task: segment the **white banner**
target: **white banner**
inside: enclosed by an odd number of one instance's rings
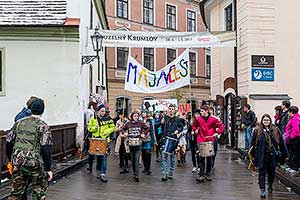
[[[191,48],[214,47],[234,47],[236,44],[235,36],[235,32],[230,31],[218,32],[156,32],[134,31],[127,31],[105,30],[101,30],[100,33],[103,38],[103,46],[112,47],[142,47],[171,48]]]
[[[189,51],[185,50],[181,55],[169,64],[163,68],[155,72],[149,70],[138,63],[135,59],[128,55],[128,60],[127,65],[125,81],[125,90],[133,92],[142,93],[160,93],[165,92],[179,88],[190,84],[189,63]]]
[[[142,110],[144,110],[148,111],[152,113],[156,111],[167,111],[169,105],[172,104],[176,105],[176,107],[178,106],[178,102],[177,99],[157,99],[153,100],[143,100],[143,105]]]

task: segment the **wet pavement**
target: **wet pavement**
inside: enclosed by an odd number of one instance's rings
[[[108,172],[107,177],[109,183],[103,183],[96,179],[97,174],[94,169],[93,174],[88,174],[85,167],[59,181],[55,184],[50,186],[47,199],[64,200],[96,200],[103,199],[107,200],[111,199],[114,200],[141,199],[145,200],[152,199],[173,199],[180,200],[184,199],[235,200],[250,200],[259,199],[259,191],[257,181],[257,175],[250,172],[243,161],[239,159],[239,153],[225,149],[221,149],[218,153],[213,177],[213,181],[198,184],[195,180],[197,175],[191,172],[192,167],[190,157],[188,156],[186,165],[182,167],[176,167],[174,180],[166,182],[161,182],[161,164],[152,159],[152,175],[148,176],[141,173],[140,182],[138,183],[134,182],[130,174],[119,174],[118,158],[112,155],[109,157]],[[300,196],[292,192],[277,180],[274,184],[274,190],[273,194],[267,196],[267,199],[282,200],[299,200]]]

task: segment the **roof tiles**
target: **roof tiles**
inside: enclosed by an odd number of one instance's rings
[[[65,0],[0,0],[0,25],[11,25],[30,26],[34,25],[38,26],[59,25],[64,25],[66,17],[67,4]]]

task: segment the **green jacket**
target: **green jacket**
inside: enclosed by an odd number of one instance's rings
[[[110,143],[110,136],[115,130],[115,126],[113,120],[110,116],[106,116],[99,118],[98,115],[95,119],[95,116],[92,116],[89,121],[88,126],[88,131],[93,134],[92,135],[93,138],[99,138],[106,139],[108,143],[109,141]],[[97,127],[98,125],[98,129]]]

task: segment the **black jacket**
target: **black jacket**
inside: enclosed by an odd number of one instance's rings
[[[181,119],[179,119],[179,118],[175,116],[171,118],[170,116],[165,116],[164,120],[164,124],[163,125],[164,129],[163,132],[164,136],[173,137],[171,138],[176,138],[176,134],[175,136],[174,133],[176,130],[180,133],[183,129],[183,125]]]
[[[283,111],[280,117],[279,128],[282,133],[285,133],[285,129],[287,124],[289,120],[289,116],[288,111]]]
[[[244,122],[244,123],[247,127],[250,126],[254,127],[256,123],[256,118],[255,113],[251,110],[249,110],[246,114],[246,116]]]

